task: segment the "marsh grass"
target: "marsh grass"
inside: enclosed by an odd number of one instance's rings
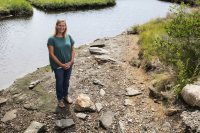
[[[111,6],[115,5],[115,0],[28,0],[32,3],[31,4],[43,10],[55,11],[60,10],[70,10],[87,9],[92,9],[104,7]]]
[[[0,0],[0,16],[10,15],[17,16],[22,16],[31,15],[33,14],[33,10],[31,5],[30,4],[30,3],[25,0]]]

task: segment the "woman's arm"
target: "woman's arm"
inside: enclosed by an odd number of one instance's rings
[[[71,66],[74,62],[75,54],[75,49],[73,45],[72,48],[72,57],[70,63],[71,61]]]
[[[48,49],[50,57],[51,57],[56,64],[66,70],[67,69],[69,68],[69,65],[61,63],[55,55],[54,52],[54,47],[52,46],[48,46]]]

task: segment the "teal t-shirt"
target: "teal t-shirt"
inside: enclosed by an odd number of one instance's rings
[[[54,54],[62,64],[66,63],[70,61],[72,56],[72,46],[74,45],[74,41],[70,35],[66,35],[66,37],[64,38],[59,37],[55,37],[53,36],[48,39],[47,46],[53,46],[54,48]],[[55,69],[59,67],[53,60],[49,55],[50,64],[52,69]]]

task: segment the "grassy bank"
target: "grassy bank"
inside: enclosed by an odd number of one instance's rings
[[[159,58],[160,61],[167,65],[172,66],[176,79],[176,85],[172,88],[175,88],[178,93],[186,84],[191,83],[200,75],[200,46],[199,48],[200,40],[199,38],[200,34],[200,12],[199,7],[197,10],[189,12],[183,7],[181,7],[173,11],[174,14],[167,19],[157,19],[149,22],[139,27],[138,28],[140,38],[139,42],[141,46],[142,53],[144,60],[151,61],[152,59]],[[133,28],[134,30],[137,28]]]
[[[67,10],[72,10],[89,9],[94,9],[106,7],[115,5],[115,0],[28,0],[32,3],[31,4],[40,9],[50,11]]]
[[[6,16],[12,15],[13,16],[29,16],[33,14],[33,10],[30,4],[25,0],[0,0],[0,18]]]
[[[200,0],[160,0],[162,1],[173,2],[180,3],[184,2],[182,3],[193,5],[198,5],[200,2]]]

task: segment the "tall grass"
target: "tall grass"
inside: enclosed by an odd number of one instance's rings
[[[155,44],[156,38],[161,37],[159,36],[164,36],[166,34],[165,27],[168,22],[168,20],[166,20],[158,18],[158,19],[153,20],[140,26],[139,29],[140,33],[139,38],[139,42],[141,45],[141,49],[146,60],[150,60],[155,56],[156,56],[154,44]]]
[[[29,15],[33,13],[33,10],[31,5],[25,0],[0,0],[0,16],[3,15],[12,15],[16,16]]]
[[[80,9],[91,8],[95,8],[107,6],[115,5],[115,0],[29,0],[33,5],[41,9],[46,10],[73,10]]]

